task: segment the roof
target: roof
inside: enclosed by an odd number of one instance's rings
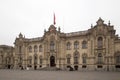
[[[42,37],[38,37],[36,38],[26,39],[26,41],[31,41],[29,42],[35,41],[39,41],[43,39]]]
[[[84,31],[81,31],[68,33],[64,33],[66,34],[66,37],[75,36],[82,35],[86,35],[88,32],[88,30]]]

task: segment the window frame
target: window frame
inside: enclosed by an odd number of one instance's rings
[[[42,45],[40,45],[39,48],[39,52],[42,52],[43,50]]]
[[[86,49],[87,47],[87,41],[83,40],[85,41],[82,41],[82,49]]]
[[[79,49],[79,43],[80,42],[76,41],[74,43],[74,49]]]
[[[97,42],[97,46],[98,48],[102,48],[103,46],[103,38],[102,37],[98,37]]]
[[[38,46],[36,44],[34,47],[34,52],[36,53],[38,50]]]
[[[71,49],[71,43],[69,42],[67,42],[66,46],[68,51],[69,50]]]

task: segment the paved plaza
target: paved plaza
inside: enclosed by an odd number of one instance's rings
[[[83,71],[85,72],[75,71],[46,71],[32,70],[26,71],[28,70],[0,70],[0,80],[120,80],[120,72],[102,72],[86,71],[87,72]]]

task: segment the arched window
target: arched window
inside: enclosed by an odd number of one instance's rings
[[[39,48],[39,52],[42,52],[42,45],[40,45]]]
[[[70,58],[71,60],[71,55],[69,54],[67,54],[66,58],[67,56],[67,64],[71,64]]]
[[[67,42],[66,46],[68,51],[69,50],[71,49],[71,43],[69,42]]]
[[[85,54],[82,55],[82,60],[83,64],[86,64],[87,63],[86,59],[87,61],[87,55]]]
[[[82,49],[86,49],[87,47],[87,43],[88,42],[84,41],[82,43]]]
[[[50,44],[50,50],[54,50],[54,47],[55,45],[53,41],[51,41]]]
[[[79,53],[80,52],[76,51],[74,53],[74,64],[78,64],[79,62],[78,61],[79,57]]]
[[[34,52],[38,52],[37,51],[38,48],[36,44],[34,47]]]
[[[102,64],[103,62],[102,58],[103,60],[102,55],[100,52],[98,55],[98,64]]]
[[[102,37],[98,37],[98,42],[97,46],[98,44],[98,48],[102,48],[103,46],[103,38]]]
[[[28,52],[31,53],[32,51],[32,46],[29,46],[28,48]]]
[[[76,41],[74,43],[74,49],[78,49],[79,47],[79,43],[80,42]]]

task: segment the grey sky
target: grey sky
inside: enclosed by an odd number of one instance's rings
[[[0,44],[4,44],[13,45],[14,42],[16,37],[17,37],[20,32],[24,35],[29,38],[40,37],[42,37],[44,32],[44,29],[48,30],[49,27],[52,23],[53,25],[53,14],[55,11],[56,19],[56,27],[60,26],[62,32],[72,32],[85,30],[89,29],[91,24],[95,25],[99,17],[101,17],[107,24],[110,19],[112,26],[113,24],[116,30],[117,30],[117,34],[120,34],[120,8],[120,0],[0,0]]]

